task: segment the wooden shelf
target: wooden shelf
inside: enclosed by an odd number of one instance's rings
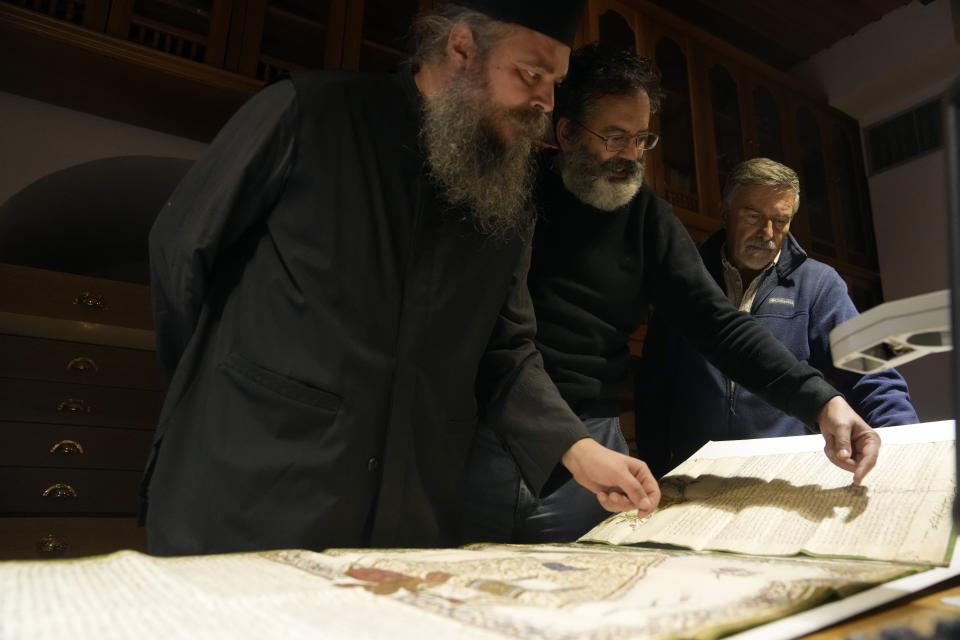
[[[263,85],[257,80],[105,35],[6,4],[0,4],[0,86],[12,93],[179,136],[208,142],[237,109]]]
[[[266,13],[274,16],[288,22],[296,24],[301,27],[326,31],[328,27],[326,23],[313,18],[296,14],[285,9],[274,5],[267,5],[266,9]]]
[[[165,5],[171,8],[206,18],[210,18],[210,11],[198,8],[187,2],[179,0],[153,0],[158,4]]]
[[[177,26],[162,22],[157,21],[150,18],[138,15],[134,15],[131,22],[147,28],[156,32],[168,34],[183,39],[207,45],[208,39],[206,35],[177,27]]]

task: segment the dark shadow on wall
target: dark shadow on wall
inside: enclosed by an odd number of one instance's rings
[[[176,186],[195,161],[187,159],[149,156],[121,156],[90,161],[57,171],[35,181],[12,196],[0,206],[0,262],[143,284],[149,283],[147,238],[154,219]]]

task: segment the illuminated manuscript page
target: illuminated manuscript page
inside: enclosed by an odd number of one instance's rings
[[[545,640],[608,640],[615,637],[648,640],[709,639],[810,608],[835,595],[844,596],[915,571],[920,567],[875,562],[785,558],[750,558],[730,555],[572,544],[552,546],[480,546],[467,549],[286,551],[159,559],[128,551],[90,559],[0,563],[0,637],[4,640],[170,640],[174,638],[228,638],[238,640],[321,638],[333,640],[418,640],[433,639],[484,640],[534,638]]]

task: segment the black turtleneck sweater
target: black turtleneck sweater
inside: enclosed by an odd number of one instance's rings
[[[776,407],[812,426],[821,407],[837,393],[815,369],[799,361],[750,316],[734,308],[703,266],[698,250],[669,207],[645,185],[629,204],[613,212],[601,211],[581,202],[565,188],[559,175],[550,168],[549,158],[543,158],[536,194],[539,215],[528,282],[538,321],[537,343],[548,371],[566,401],[582,417],[603,417],[619,415],[618,400],[629,377],[628,336],[646,320],[649,307],[654,305],[668,323],[723,372]]]

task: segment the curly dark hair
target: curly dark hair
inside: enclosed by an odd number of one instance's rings
[[[628,95],[641,88],[647,95],[651,105],[651,113],[658,111],[662,97],[659,71],[651,60],[627,50],[614,50],[592,43],[574,51],[571,55],[567,77],[557,89],[554,119],[567,118],[578,122],[585,120],[598,99],[610,95]]]

